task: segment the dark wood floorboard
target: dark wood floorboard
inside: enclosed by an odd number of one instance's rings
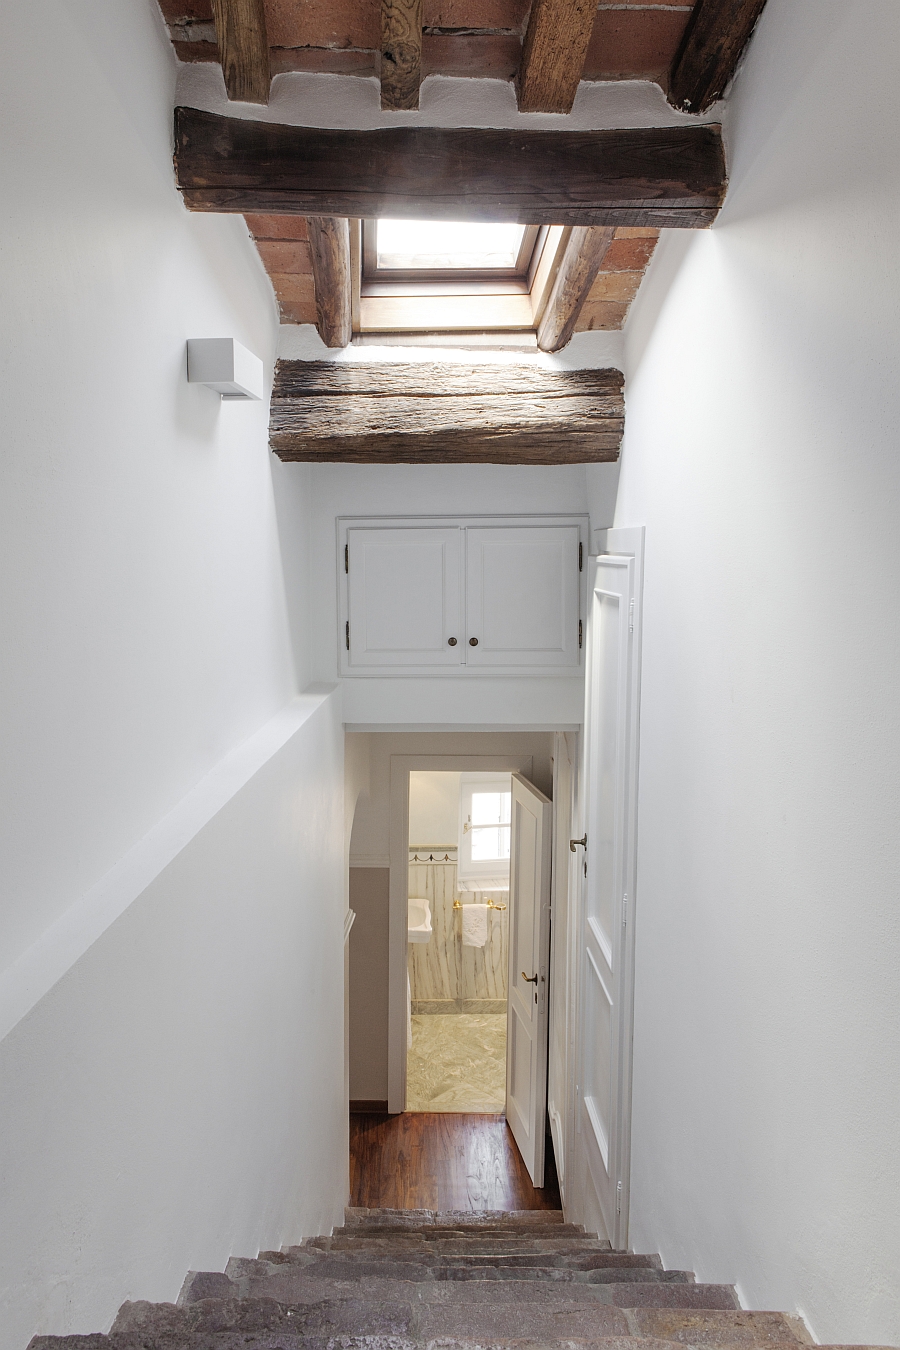
[[[534,1189],[504,1116],[417,1112],[392,1115],[368,1113],[350,1115],[350,1177],[351,1205],[372,1208],[480,1210],[557,1209],[561,1207],[556,1171],[549,1140],[545,1188]]]

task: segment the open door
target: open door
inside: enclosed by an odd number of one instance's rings
[[[635,800],[636,796],[636,716],[634,688],[634,557],[600,556],[592,583],[586,696],[584,810],[585,839],[572,842],[582,846],[583,908],[580,930],[581,1004],[579,1131],[589,1190],[592,1185],[613,1249],[627,1246],[630,1119],[630,1092]]]
[[[548,1041],[547,1033],[552,809],[549,799],[517,773],[512,774],[510,861],[510,915],[508,997],[506,1117],[535,1188],[544,1186],[545,1129]]]

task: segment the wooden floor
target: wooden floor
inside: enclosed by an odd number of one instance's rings
[[[545,1188],[534,1189],[504,1116],[413,1112],[398,1115],[358,1114],[350,1115],[350,1181],[352,1206],[370,1207],[476,1210],[556,1209],[561,1207],[555,1167],[549,1142]]]

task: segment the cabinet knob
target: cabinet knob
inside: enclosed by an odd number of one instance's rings
[[[448,645],[453,646],[457,645],[457,637],[449,637],[448,640]]]
[[[478,640],[475,636],[469,639],[469,645],[473,646],[473,647],[478,645]]]

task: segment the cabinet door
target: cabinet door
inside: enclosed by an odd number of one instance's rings
[[[459,666],[463,660],[464,635],[461,630],[461,530],[452,528],[348,529],[349,652],[344,648],[348,667]]]
[[[467,630],[465,634],[465,658],[468,666],[578,667],[579,661],[579,617],[578,526],[478,528],[467,528]]]

